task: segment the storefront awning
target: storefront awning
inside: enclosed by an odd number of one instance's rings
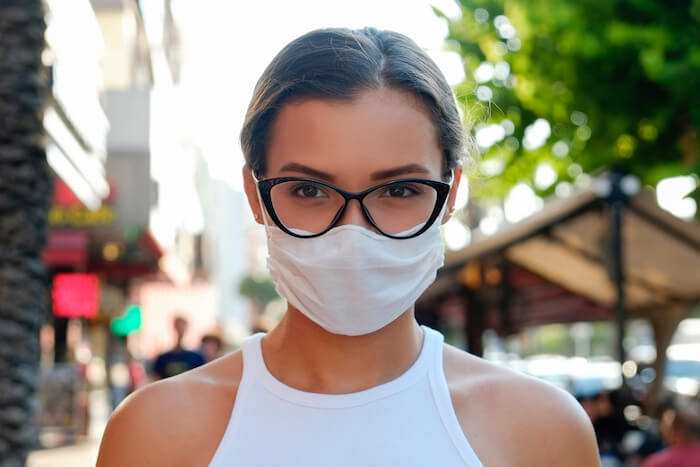
[[[469,246],[461,250],[447,254],[444,268],[433,287],[426,293],[427,297],[443,294],[461,286],[465,266],[473,262],[496,256],[530,272],[549,282],[606,308],[614,307],[618,298],[613,275],[613,255],[611,243],[611,209],[606,201],[592,187],[565,199],[559,199],[547,204],[543,210],[519,223],[508,226],[491,236],[476,236]],[[659,309],[681,303],[693,304],[700,301],[700,228],[696,222],[679,219],[658,206],[653,190],[646,189],[630,199],[624,211],[621,239],[624,272],[625,308],[629,311]],[[586,320],[587,316],[579,316],[580,320]],[[568,311],[562,306],[561,313]]]

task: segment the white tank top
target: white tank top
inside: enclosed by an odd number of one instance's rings
[[[453,408],[442,365],[443,335],[423,325],[424,341],[418,358],[408,370],[392,381],[358,392],[347,394],[324,394],[305,392],[286,385],[269,373],[262,356],[261,345],[262,333],[251,336],[243,342],[243,371],[232,416],[209,467],[239,466],[290,467],[405,467],[456,466],[483,467],[463,433]]]

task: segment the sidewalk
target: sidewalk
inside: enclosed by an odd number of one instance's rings
[[[28,467],[94,467],[96,463],[99,445],[99,440],[92,440],[71,446],[35,451],[30,454],[27,464]]]
[[[101,390],[90,393],[90,401],[91,419],[88,440],[80,442],[74,445],[34,451],[30,454],[27,463],[27,467],[94,467],[96,463],[100,440],[110,413],[107,391]]]

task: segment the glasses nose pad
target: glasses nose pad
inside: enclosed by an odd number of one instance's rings
[[[357,225],[374,230],[374,228],[368,220],[369,215],[361,204],[359,199],[350,199],[338,214],[337,226],[344,225]]]
[[[371,225],[372,229],[377,229],[373,226],[377,224],[376,223],[370,212],[364,204],[362,204],[361,207],[365,218]]]

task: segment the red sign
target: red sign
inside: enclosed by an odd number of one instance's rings
[[[71,230],[55,230],[53,229],[49,231],[47,243],[42,256],[45,262],[49,267],[66,266],[81,266],[86,264],[88,260],[88,248],[89,240],[88,235],[85,231]]]
[[[53,206],[67,207],[76,206],[81,206],[82,203],[65,182],[57,176],[54,180]],[[115,203],[117,194],[116,191],[116,185],[114,181],[110,176],[107,180],[109,187],[109,195],[101,201],[104,203],[111,204]]]
[[[77,317],[94,317],[97,313],[99,305],[99,280],[97,276],[93,274],[86,274],[73,273],[69,274],[58,274],[54,276],[52,296],[53,300],[53,313],[58,317],[70,318]]]
[[[62,179],[56,178],[54,182],[54,198],[53,203],[57,206],[67,206],[80,205],[81,203],[79,199]]]

